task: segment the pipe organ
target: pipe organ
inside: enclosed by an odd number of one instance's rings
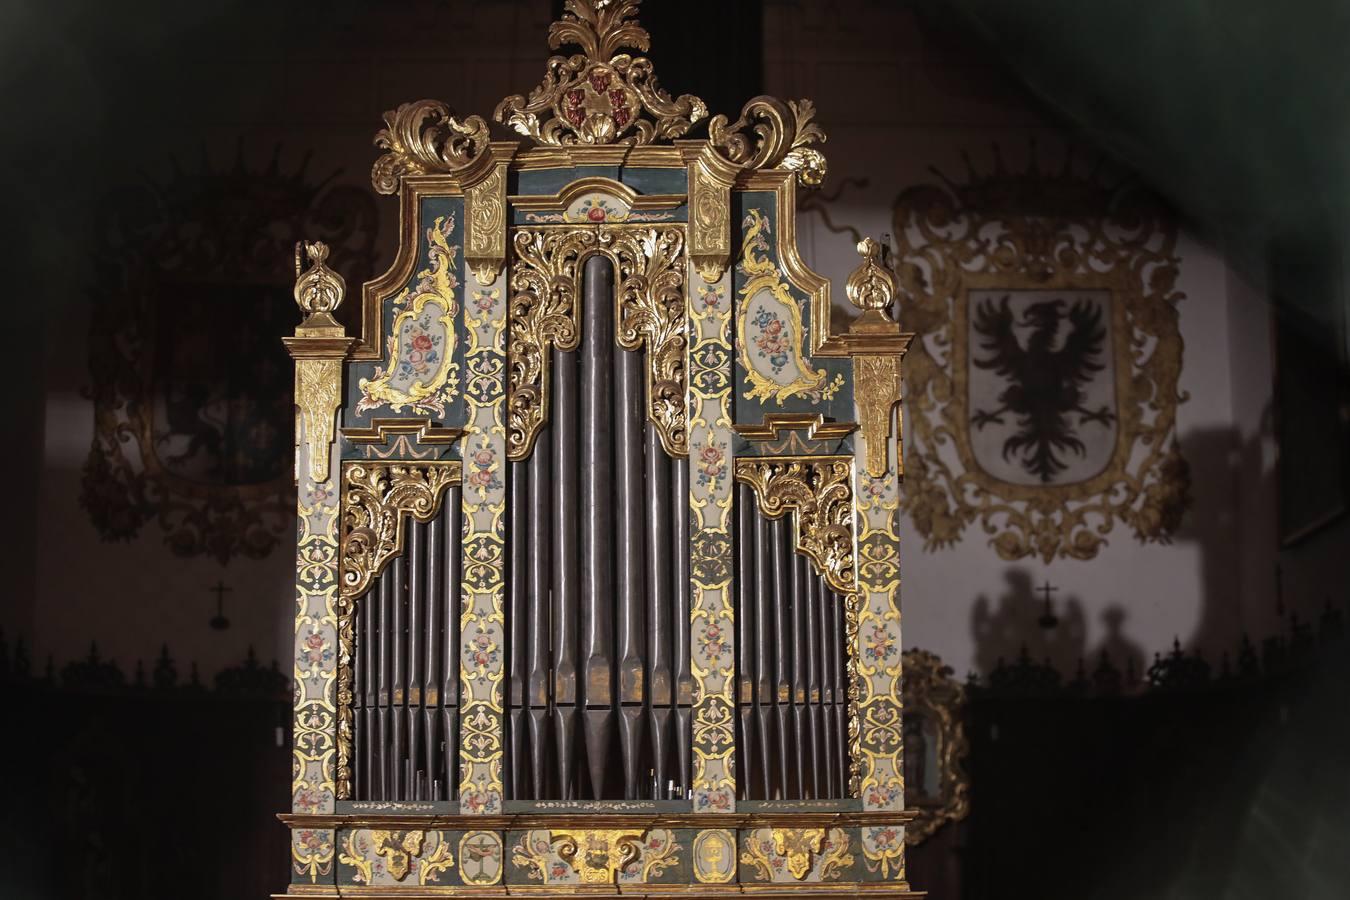
[[[911,894],[905,878],[898,541],[900,360],[910,338],[889,314],[895,282],[880,244],[866,239],[844,290],[854,314],[832,305],[830,285],[801,262],[795,243],[795,190],[819,184],[826,170],[811,102],[754,97],[735,120],[713,115],[705,139],[686,136],[708,113],[701,100],[658,88],[634,1],[568,0],[550,42],[577,52],[553,57],[538,88],[503,100],[494,117],[526,140],[491,140],[486,121],[425,100],[387,112],[372,177],[377,191],[399,196],[401,240],[392,270],[361,290],[360,335],[348,335],[332,314],[347,294],[321,243],[297,248],[296,298],[305,318],[287,343],[296,364],[298,523],[294,748],[290,895],[493,896],[556,890],[643,894]]]

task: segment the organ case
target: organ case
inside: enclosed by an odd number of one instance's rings
[[[360,337],[348,337],[332,315],[347,290],[319,243],[297,248],[296,298],[306,318],[287,342],[296,363],[298,522],[294,781],[291,813],[292,895],[495,896],[555,889],[613,893],[905,893],[898,544],[900,360],[909,339],[889,313],[895,282],[880,245],[867,239],[845,288],[854,316],[832,306],[830,285],[801,262],[795,243],[795,191],[818,184],[826,170],[812,104],[755,97],[734,122],[715,115],[702,139],[684,137],[708,112],[698,97],[666,95],[653,76],[634,2],[569,0],[550,40],[580,51],[550,58],[546,78],[531,94],[504,99],[494,117],[528,140],[491,141],[486,121],[426,100],[387,113],[372,181],[400,201],[399,255],[388,274],[362,288]]]

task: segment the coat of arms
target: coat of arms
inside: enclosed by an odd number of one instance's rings
[[[1189,477],[1177,443],[1175,423],[1182,345],[1176,318],[1176,227],[1153,196],[1127,184],[1108,185],[1074,172],[1071,156],[1062,171],[1048,176],[1032,165],[1026,173],[1009,174],[1000,159],[992,175],[911,188],[899,196],[894,213],[900,260],[900,319],[922,336],[905,359],[909,434],[905,506],[930,549],[954,543],[977,520],[1002,558],[1092,558],[1119,520],[1144,541],[1166,540],[1178,525],[1188,499]]]

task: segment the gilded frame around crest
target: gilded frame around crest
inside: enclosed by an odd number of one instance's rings
[[[907,785],[907,800],[917,813],[905,827],[905,843],[910,846],[921,844],[947,823],[959,821],[969,814],[970,779],[965,767],[965,759],[969,753],[969,743],[964,723],[966,696],[965,689],[952,675],[952,670],[936,654],[920,649],[910,649],[903,652],[903,701],[906,714],[922,715],[933,720],[937,743],[938,788],[936,797],[929,798],[914,784]]]
[[[1142,542],[1168,541],[1189,501],[1189,474],[1177,441],[1176,409],[1187,397],[1178,387],[1183,349],[1176,304],[1184,295],[1175,289],[1179,271],[1176,226],[1160,202],[1136,186],[1107,187],[1070,171],[1011,175],[996,167],[994,176],[974,175],[967,184],[923,185],[905,190],[892,211],[899,250],[900,316],[925,338],[913,344],[905,360],[907,416],[911,430],[906,461],[912,480],[902,502],[929,550],[955,544],[976,521],[1002,559],[1092,559],[1119,520]],[[1117,444],[1103,470],[1081,481],[1059,485],[1018,485],[993,477],[977,464],[972,453],[967,392],[967,312],[970,290],[1109,291],[1116,367]]]

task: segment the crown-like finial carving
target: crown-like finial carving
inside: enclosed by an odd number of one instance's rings
[[[301,310],[311,317],[317,314],[327,317],[339,306],[345,295],[345,281],[340,274],[328,267],[326,262],[329,252],[328,246],[320,241],[311,242],[301,241],[296,244],[296,282],[294,288],[294,297]],[[310,264],[308,270],[303,267],[302,252]]]
[[[856,249],[862,259],[858,266],[849,276],[846,283],[846,294],[855,307],[862,311],[862,315],[854,322],[851,330],[856,332],[876,331],[889,333],[897,330],[896,324],[888,312],[896,290],[896,280],[886,257],[886,247],[881,243],[867,236],[857,243]]]
[[[674,99],[658,86],[651,60],[618,51],[625,48],[649,51],[650,34],[635,21],[641,0],[565,0],[563,18],[550,26],[549,41],[554,50],[566,44],[578,45],[584,52],[567,57],[553,56],[548,61],[544,80],[526,97],[516,94],[501,101],[494,113],[495,120],[540,143],[555,146],[582,144],[646,144],[679,137],[708,113],[703,100],[687,93]]]

